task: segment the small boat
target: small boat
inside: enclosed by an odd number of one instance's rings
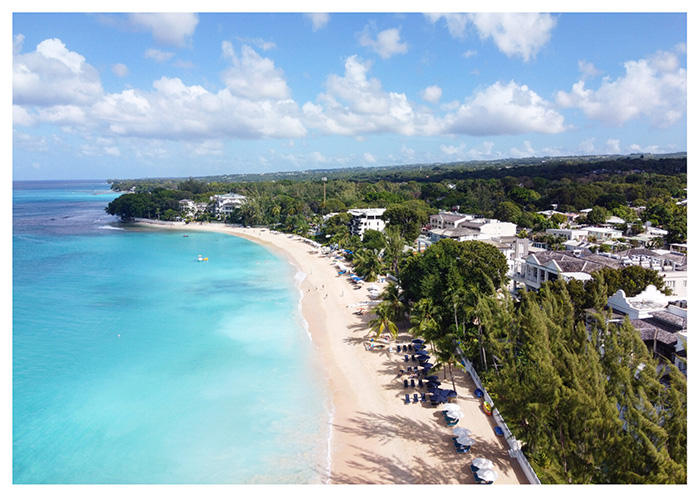
[[[204,257],[203,259],[202,255],[199,255],[198,257],[198,261],[200,262],[204,261],[208,261],[208,257]]]

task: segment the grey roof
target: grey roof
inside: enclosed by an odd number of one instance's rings
[[[677,336],[676,334],[663,329],[648,320],[631,320],[631,324],[640,332],[640,337],[645,341],[652,341],[656,335],[656,341],[669,345],[674,345],[677,341]]]
[[[682,317],[665,310],[660,311],[656,311],[651,313],[655,320],[670,325],[670,326],[679,330],[686,329],[687,327],[687,320]]]
[[[554,260],[564,273],[577,272],[581,272],[590,274],[606,266],[611,267],[619,267],[619,261],[604,257],[591,255],[583,257],[577,257],[572,255],[567,251],[543,251],[532,255],[538,261],[540,265],[545,265]]]

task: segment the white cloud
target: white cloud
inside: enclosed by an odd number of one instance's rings
[[[127,66],[125,64],[121,63],[117,63],[112,66],[112,73],[121,78],[125,77],[129,75],[129,71]]]
[[[421,92],[421,96],[423,100],[434,104],[438,102],[442,95],[442,90],[438,85],[433,85],[426,88]]]
[[[23,44],[25,37],[23,34],[18,34],[14,36],[13,41],[13,55],[16,55],[20,53],[23,47]]]
[[[354,55],[346,59],[344,76],[330,75],[326,82],[326,92],[319,94],[316,103],[307,102],[302,108],[307,124],[325,133],[353,136],[369,133],[395,133],[407,135],[424,134],[432,134],[438,129],[434,115],[414,108],[403,93],[385,92],[379,80],[367,77],[371,64]]]
[[[556,24],[556,20],[551,14],[527,13],[475,13],[469,15],[469,19],[475,26],[482,40],[492,38],[499,50],[508,56],[520,56],[525,62],[531,59],[549,41],[552,31]]]
[[[164,77],[154,83],[154,91],[126,90],[118,94],[107,95],[98,105],[93,106],[93,114],[100,122],[109,123],[111,132],[118,135],[178,140],[194,140],[224,138],[260,138],[264,137],[291,138],[303,136],[307,131],[299,119],[299,108],[292,100],[253,100],[232,94],[227,88],[215,94],[209,92],[200,86],[185,86],[180,79]]]
[[[369,47],[377,53],[382,59],[387,59],[396,54],[405,54],[408,50],[408,44],[400,42],[400,34],[399,29],[395,28],[387,29],[378,33],[376,40],[372,38],[369,29],[368,25],[360,35],[359,40],[362,47]]]
[[[508,85],[504,85],[499,82],[477,93],[473,97],[468,99],[452,114],[447,114],[443,120],[446,133],[465,134],[477,136],[498,135],[508,135],[532,132],[547,133],[559,133],[565,130],[563,116],[553,109],[551,104],[524,85],[518,85],[512,80]]]
[[[155,60],[158,62],[166,62],[176,55],[172,52],[167,52],[163,51],[154,48],[150,48],[145,51],[144,56],[146,58]]]
[[[570,93],[559,91],[556,97],[557,104],[564,108],[580,108],[586,116],[612,126],[619,126],[632,119],[646,118],[656,127],[667,127],[678,121],[686,113],[687,99],[687,74],[685,68],[680,68],[677,56],[670,52],[659,52],[651,58],[625,62],[625,75],[613,80],[605,78],[597,90],[585,89],[585,81],[579,81],[573,85]]]
[[[442,153],[450,156],[463,154],[467,144],[462,143],[458,146],[452,145],[440,145],[440,149]]]
[[[556,19],[549,14],[529,13],[433,13],[424,15],[433,25],[443,18],[451,36],[459,40],[466,38],[467,28],[470,24],[474,26],[482,40],[492,39],[501,52],[509,56],[518,56],[527,61],[534,57],[545,44],[549,41],[552,29],[556,26]],[[465,53],[472,55],[471,51]]]
[[[579,60],[578,63],[579,70],[582,74],[583,77],[596,77],[602,73],[602,71],[598,70],[593,63],[584,61],[585,60]]]
[[[185,13],[134,13],[129,15],[129,19],[132,25],[151,32],[156,42],[167,45],[178,46],[185,46],[193,35],[198,22],[198,18],[197,14]]]
[[[620,140],[618,139],[608,139],[606,142],[605,153],[608,154],[619,154],[621,153],[620,144]]]
[[[264,51],[266,51],[277,48],[275,42],[263,40],[262,38],[238,38],[238,40],[246,44],[250,44]]]
[[[470,21],[468,14],[458,13],[428,13],[424,16],[433,24],[437,23],[440,19],[444,19],[450,34],[453,38],[462,39],[466,36],[466,28]]]
[[[514,147],[511,148],[509,153],[513,157],[519,158],[526,157],[532,157],[538,154],[537,153],[529,141],[524,141],[522,149]]]
[[[154,82],[151,90],[130,89],[117,93],[104,93],[97,71],[80,55],[67,49],[60,40],[47,40],[39,45],[36,52],[15,55],[13,62],[13,82],[14,98],[13,117],[15,126],[37,126],[46,123],[63,126],[71,132],[88,130],[113,137],[192,141],[215,140],[226,138],[296,138],[304,136],[306,131],[298,105],[288,97],[290,92],[280,70],[276,69],[272,61],[261,57],[248,47],[242,48],[242,55],[238,59],[231,46],[223,50],[233,60],[232,68],[223,74],[230,87],[213,93],[200,86],[186,86],[180,79],[164,77]],[[193,149],[193,153],[211,155],[218,152],[210,142],[204,142],[208,147]]]
[[[189,154],[190,155],[199,157],[204,156],[222,156],[224,153],[224,144],[219,140],[204,140],[200,142],[188,144],[186,148]]]
[[[221,45],[225,57],[231,60],[232,66],[223,73],[222,77],[228,89],[232,94],[253,100],[262,99],[286,99],[290,97],[291,91],[285,80],[283,71],[275,67],[274,62],[270,59],[262,57],[250,47],[246,45],[241,46],[241,57],[237,56],[231,43],[226,41]]]
[[[366,151],[363,155],[363,159],[365,163],[372,163],[372,164],[377,162],[377,159],[371,153],[367,152]]]
[[[462,57],[466,58],[467,59],[472,57],[476,55],[478,51],[474,50],[468,50],[462,53]]]
[[[311,21],[313,28],[312,28],[314,32],[326,26],[329,21],[330,17],[328,13],[308,13],[303,15]]]
[[[13,103],[20,105],[31,105],[48,106],[53,105],[88,104],[97,100],[102,95],[102,88],[98,72],[90,65],[86,63],[84,57],[68,50],[63,42],[57,39],[48,39],[38,45],[35,52],[16,55],[13,59]]]
[[[590,138],[580,143],[578,147],[579,151],[585,154],[590,154],[588,155],[595,153],[595,138]]]
[[[466,158],[473,160],[481,160],[494,158],[495,156],[493,152],[494,142],[484,141],[480,146],[470,149],[466,154]]]

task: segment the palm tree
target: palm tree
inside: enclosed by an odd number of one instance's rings
[[[377,277],[381,271],[382,267],[382,263],[377,250],[361,249],[354,254],[356,263],[355,267],[356,273],[364,278],[368,282],[376,281]]]
[[[387,303],[390,309],[390,318],[396,323],[401,323],[406,321],[407,307],[400,289],[396,283],[390,283],[385,289],[381,296],[382,301]]]
[[[435,342],[436,347],[434,352],[436,361],[435,369],[443,368],[444,376],[445,379],[448,369],[451,378],[453,389],[456,393],[456,387],[453,369],[453,365],[461,364],[455,350],[455,337],[449,334]]]
[[[396,227],[388,227],[385,232],[385,238],[386,246],[384,254],[387,262],[391,264],[391,271],[394,276],[399,277],[399,268],[398,266],[399,260],[403,252],[404,244],[404,240],[400,234],[400,230]]]
[[[377,317],[368,322],[370,329],[374,331],[378,337],[385,333],[389,333],[395,340],[398,335],[398,329],[395,323],[390,319],[391,311],[391,307],[383,302],[374,308],[374,312]]]
[[[408,331],[414,336],[421,336],[430,341],[438,337],[439,327],[436,317],[437,317],[438,309],[431,298],[422,298],[414,306],[411,312],[410,321],[413,325]]]

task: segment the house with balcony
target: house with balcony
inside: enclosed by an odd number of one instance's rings
[[[382,217],[386,209],[382,208],[370,208],[368,209],[352,209],[347,211],[352,217],[350,224],[350,234],[354,236],[358,236],[362,239],[365,231],[369,229],[382,232],[384,231],[386,224]]]
[[[240,208],[247,200],[246,196],[234,193],[229,193],[225,194],[212,196],[210,200],[213,202],[213,213],[222,218],[226,218],[235,211],[233,210]]]

